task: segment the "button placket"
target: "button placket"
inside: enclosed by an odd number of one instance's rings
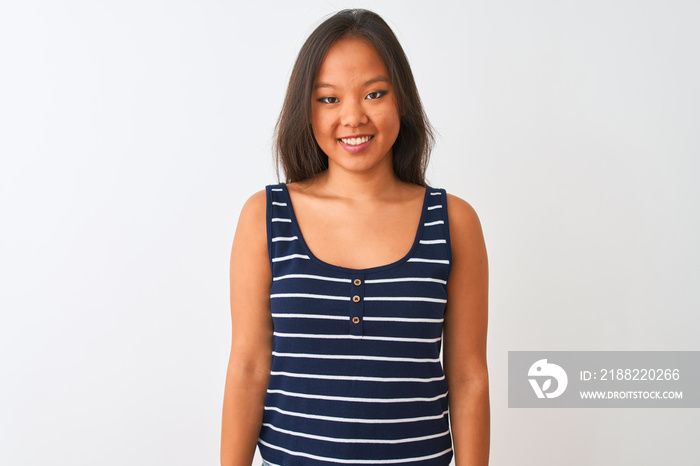
[[[353,335],[363,335],[364,321],[364,274],[354,273],[351,277],[350,293],[349,320],[349,333]]]

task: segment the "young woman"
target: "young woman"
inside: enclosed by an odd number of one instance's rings
[[[433,140],[406,57],[393,32],[379,16],[366,10],[343,10],[322,23],[303,45],[294,67],[277,128],[277,156],[288,183],[268,187],[250,198],[242,209],[232,248],[231,277],[232,345],[225,389],[221,452],[222,465],[251,465],[257,443],[267,465],[389,464],[449,465],[453,457],[457,465],[487,465],[489,445],[489,402],[486,357],[487,300],[487,258],[479,220],[469,203],[426,185],[424,175]],[[439,361],[442,346],[445,370]]]

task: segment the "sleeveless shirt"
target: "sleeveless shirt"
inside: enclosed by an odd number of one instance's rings
[[[392,464],[446,466],[451,462],[452,450],[448,419],[447,385],[440,361],[441,338],[451,260],[449,229],[445,190],[426,188],[420,221],[412,248],[403,258],[391,264],[359,270],[332,265],[315,257],[306,244],[297,222],[286,185],[267,186],[267,235],[272,275],[270,302],[274,329],[271,372],[265,400],[263,422],[258,442],[262,458],[271,465]]]

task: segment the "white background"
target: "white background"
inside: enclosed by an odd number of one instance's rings
[[[4,2],[0,9],[0,426],[0,465],[201,465],[218,463],[221,407],[230,339],[228,304],[228,259],[238,213],[247,196],[276,181],[270,155],[272,131],[298,47],[323,17],[343,7],[367,6],[387,19],[409,55],[421,94],[439,138],[429,173],[430,184],[469,200],[481,216],[491,263],[489,354],[491,384],[493,465],[610,465],[695,464],[700,417],[694,409],[507,409],[507,352],[515,350],[698,350],[700,287],[699,81],[700,3],[689,1],[410,1],[237,3],[230,1],[38,1]]]

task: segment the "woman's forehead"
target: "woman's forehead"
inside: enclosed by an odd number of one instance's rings
[[[323,87],[337,87],[342,84],[369,85],[381,81],[390,81],[389,72],[382,58],[374,46],[367,41],[355,38],[346,38],[335,42],[330,48],[320,65],[314,84],[314,88]]]

